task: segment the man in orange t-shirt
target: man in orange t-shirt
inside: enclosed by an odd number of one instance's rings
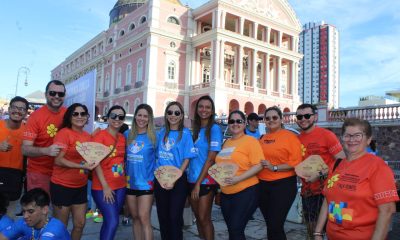
[[[28,101],[24,98],[17,96],[10,100],[8,111],[9,113],[9,119],[4,120],[0,120],[0,192],[6,196],[10,202],[10,204],[7,210],[7,215],[13,218],[15,217],[14,211],[21,193],[22,189],[23,161],[23,156],[21,151],[22,141],[22,136],[25,129],[25,125],[22,122],[26,116],[29,105]]]
[[[46,98],[46,105],[35,111],[31,115],[28,120],[25,133],[24,133],[22,150],[24,155],[28,156],[27,179],[27,186],[28,190],[39,187],[49,193],[50,179],[52,172],[54,161],[54,157],[57,156],[60,151],[60,146],[53,144],[53,139],[61,125],[66,108],[62,106],[63,104],[66,90],[64,84],[58,80],[52,80],[47,84],[45,96]]]
[[[338,139],[333,132],[319,127],[315,125],[317,118],[317,110],[315,106],[310,104],[303,104],[298,107],[296,112],[297,124],[302,130],[298,137],[302,145],[302,149],[303,161],[311,155],[319,155],[324,161],[328,165],[329,169],[332,169],[336,159],[345,157],[342,147]],[[319,178],[314,178],[302,179],[302,193],[303,217],[307,227],[309,238],[313,238],[312,236],[322,203],[324,197],[321,192],[325,185],[326,181],[327,172],[321,172]]]

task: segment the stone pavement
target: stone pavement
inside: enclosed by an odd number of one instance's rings
[[[246,229],[246,239],[251,240],[266,239],[266,227],[262,215],[258,209],[253,216],[255,218],[249,222]],[[215,229],[215,240],[228,240],[228,232],[219,207],[214,205],[212,212],[212,217]],[[305,227],[302,224],[294,223],[287,221],[285,224],[285,229],[288,240],[301,240],[306,239]],[[99,235],[101,224],[99,223],[94,223],[90,218],[85,225],[83,240],[92,240],[99,239]],[[393,220],[392,230],[389,234],[388,240],[400,240],[400,213],[397,212]],[[133,240],[132,228],[129,226],[122,226],[120,223],[115,240]],[[196,225],[194,223],[193,225],[184,227],[184,239],[199,240],[197,233]],[[156,240],[161,239],[159,230],[157,224],[154,224],[154,235]],[[156,218],[155,210],[152,212],[153,218]],[[70,221],[69,230],[71,230],[72,225]]]

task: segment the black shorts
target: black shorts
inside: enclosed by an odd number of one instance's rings
[[[87,203],[87,185],[77,188],[71,188],[60,185],[50,182],[50,189],[51,201],[54,206],[66,206],[68,207],[72,205],[76,205],[80,204]]]
[[[321,193],[317,195],[313,195],[308,197],[302,197],[303,214],[303,218],[305,222],[317,222],[320,210],[321,207],[324,199],[324,197]]]
[[[138,190],[126,188],[126,195],[132,195],[138,197],[145,195],[151,195],[153,194],[153,190]]]
[[[216,194],[218,189],[218,185],[216,184],[201,184],[200,187],[199,197],[204,196],[212,192],[215,194]],[[189,183],[189,196],[190,196],[192,191],[194,188],[195,184],[193,183]]]

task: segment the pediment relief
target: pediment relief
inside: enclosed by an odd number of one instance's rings
[[[263,17],[265,17],[277,21],[294,28],[301,29],[301,24],[298,19],[294,11],[286,0],[223,0],[223,1],[239,7]]]

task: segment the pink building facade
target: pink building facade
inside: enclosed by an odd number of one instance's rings
[[[97,90],[96,107],[100,115],[106,113],[110,106],[117,104],[124,106],[128,113],[133,113],[138,104],[147,103],[153,107],[155,116],[162,116],[168,102],[177,100],[183,104],[188,118],[193,116],[195,101],[202,95],[210,95],[215,101],[217,114],[221,116],[238,109],[248,113],[254,112],[263,113],[267,107],[278,105],[285,111],[292,111],[300,104],[298,92],[298,64],[302,57],[297,50],[301,25],[292,9],[286,0],[241,1],[237,0],[212,0],[195,9],[191,9],[183,5],[177,0],[159,0],[139,1],[119,0],[110,13],[111,21],[109,29],[102,32],[68,57],[51,72],[52,79],[60,79],[66,83],[74,81],[89,71],[97,69]]]

